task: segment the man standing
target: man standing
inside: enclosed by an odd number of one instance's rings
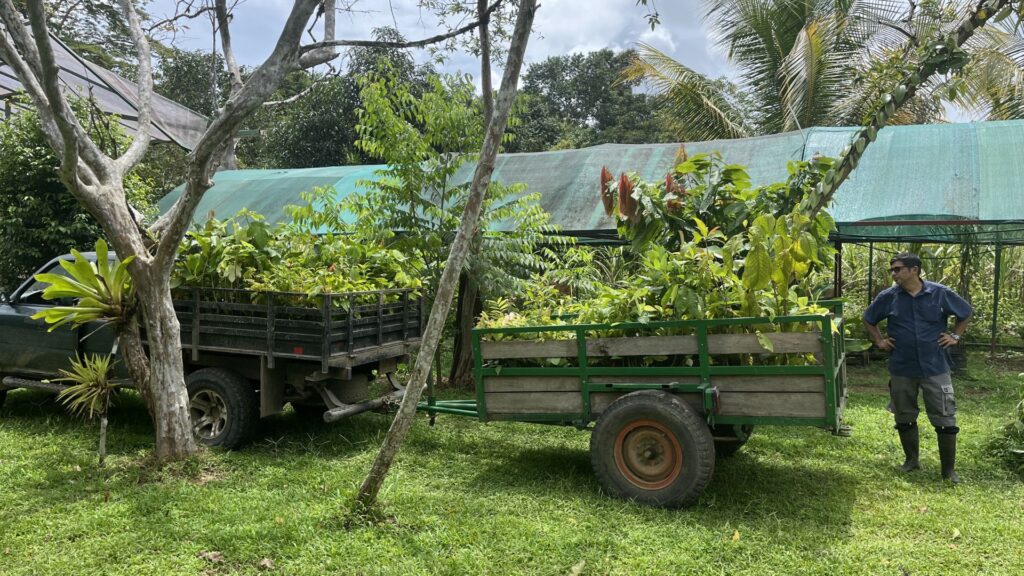
[[[905,463],[899,468],[906,473],[919,468],[918,398],[919,390],[923,392],[927,416],[937,435],[942,477],[956,484],[959,480],[955,467],[957,425],[954,393],[950,375],[951,363],[946,349],[959,343],[972,313],[971,305],[946,286],[921,279],[921,260],[913,253],[903,252],[890,259],[890,271],[896,285],[879,293],[862,316],[872,341],[882,350],[890,351],[890,407],[905,455]],[[883,337],[876,324],[887,319],[887,337]],[[952,331],[948,331],[948,316],[956,316],[956,323]]]

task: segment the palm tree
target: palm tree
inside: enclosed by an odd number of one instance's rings
[[[914,0],[706,0],[706,17],[714,37],[738,71],[738,83],[709,79],[652,47],[641,43],[625,76],[630,80],[644,79],[656,94],[678,137],[687,141],[742,137],[783,132],[805,127],[860,124],[884,92],[914,64],[920,40],[952,30],[969,6],[962,0],[918,6]],[[1000,30],[984,29],[966,48],[981,56],[957,78],[941,77],[928,83],[888,123],[907,124],[942,121],[944,113],[942,102],[951,100],[974,109],[986,109],[998,117],[1024,117],[1024,42],[1007,26]]]

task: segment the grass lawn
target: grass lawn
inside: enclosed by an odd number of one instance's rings
[[[108,469],[97,469],[94,451],[98,425],[73,420],[43,394],[14,391],[0,412],[0,574],[290,574],[894,574],[1024,574],[1024,484],[987,453],[985,446],[1008,417],[1020,391],[1020,365],[990,364],[979,354],[973,357],[968,377],[957,381],[962,426],[959,467],[963,486],[940,483],[934,431],[922,425],[923,470],[904,476],[895,471],[902,457],[886,406],[884,367],[850,368],[853,391],[847,417],[854,437],[840,438],[812,428],[761,427],[740,454],[718,462],[713,482],[694,508],[672,511],[648,508],[604,497],[589,467],[588,434],[571,429],[507,423],[484,425],[468,419],[441,416],[431,429],[421,417],[381,494],[386,519],[376,523],[346,523],[347,507],[387,428],[389,417],[367,414],[331,425],[301,421],[292,413],[264,421],[257,441],[239,452],[210,451],[197,461],[156,471],[142,464],[152,441],[145,411],[136,397],[125,397],[113,411]]]

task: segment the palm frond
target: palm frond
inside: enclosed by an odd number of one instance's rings
[[[722,90],[706,77],[683,65],[650,45],[640,43],[637,47],[635,56],[622,74],[626,81],[643,80],[657,94],[656,105],[669,116],[677,131],[677,136],[683,140],[708,140],[722,138],[739,138],[754,135],[754,130],[745,120],[740,110],[734,107]]]

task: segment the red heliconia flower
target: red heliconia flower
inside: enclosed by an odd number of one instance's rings
[[[680,144],[680,146],[675,156],[674,163],[673,165],[676,166],[687,161],[688,157],[684,144]]]
[[[614,181],[614,176],[606,166],[602,166],[600,186],[600,194],[606,216],[612,216],[614,209],[614,200],[613,193],[609,186],[610,183]]]
[[[665,191],[666,195],[677,195],[678,186],[670,173],[667,173],[665,179]]]
[[[637,202],[633,195],[633,184],[626,174],[622,173],[619,180],[618,197],[618,208],[620,213],[627,221],[632,222],[637,219]]]

